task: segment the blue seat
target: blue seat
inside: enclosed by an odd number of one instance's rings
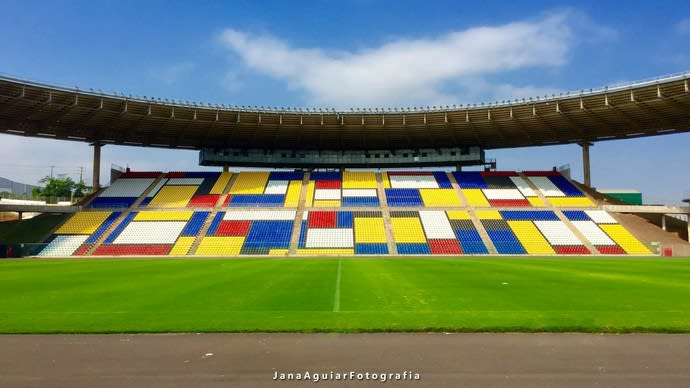
[[[568,197],[580,197],[584,196],[582,192],[569,181],[564,177],[560,175],[554,176],[549,176],[549,178],[554,185],[560,190]]]
[[[559,220],[558,216],[552,211],[546,210],[528,210],[524,211],[520,210],[504,210],[499,212],[505,220],[525,220],[536,221],[540,220],[555,221]]]
[[[568,220],[573,221],[589,221],[591,220],[589,216],[583,211],[579,210],[564,210],[563,213]]]
[[[447,172],[439,171],[434,171],[433,174],[438,184],[440,189],[448,188],[452,188],[452,185],[446,173]]]
[[[353,226],[353,215],[351,211],[338,211],[337,214],[337,221],[336,223],[338,228],[352,228]]]
[[[308,224],[306,220],[303,220],[300,229],[299,245],[297,246],[301,249],[307,248],[306,247],[306,242],[307,234]]]
[[[121,214],[121,212],[113,212],[94,232],[86,239],[85,243],[89,245],[95,244],[100,237],[109,229],[112,224]]]
[[[111,244],[134,218],[138,212],[134,211],[128,214],[113,231],[104,241],[105,244]]]
[[[204,224],[210,212],[195,212],[190,219],[185,227],[181,232],[181,236],[192,237],[198,235]]]
[[[286,171],[272,171],[269,176],[269,180],[285,181],[289,181],[296,180],[302,181],[304,175],[302,172]]]
[[[215,184],[216,180],[217,182],[217,177],[210,178],[206,177],[203,181],[196,192],[195,191],[195,195],[208,195]]]
[[[385,192],[388,205],[394,207],[424,207],[423,202],[420,194],[418,189],[394,189],[385,189]]]
[[[285,199],[285,195],[279,194],[237,194],[231,196],[229,204],[230,207],[282,207]]]
[[[292,221],[282,221],[257,220],[252,222],[250,229],[243,245],[248,248],[288,248],[292,229]]]
[[[517,239],[513,232],[510,230],[486,230],[489,236],[497,250],[498,254],[522,254],[526,253],[523,247]]]
[[[342,180],[342,177],[340,172],[336,171],[318,171],[310,173],[310,180]]]
[[[457,239],[461,242],[480,241],[482,241],[481,237],[478,232],[479,231],[473,230],[455,230],[455,234]]]
[[[489,187],[483,178],[480,172],[453,172],[453,175],[461,188],[470,189],[485,189]]]
[[[377,197],[342,197],[342,206],[359,207],[376,207],[381,206]]]
[[[487,254],[488,250],[482,241],[460,241],[461,246],[464,254]]]
[[[399,254],[431,254],[428,244],[410,243],[397,243],[397,250]]]
[[[212,222],[207,232],[206,236],[214,236],[218,228],[218,227],[223,219],[225,212],[218,212]]]
[[[355,244],[355,254],[388,254],[388,249],[387,244],[383,243],[379,244],[368,243],[366,244]]]
[[[90,203],[89,207],[94,208],[128,208],[132,206],[137,199],[136,197],[97,197]]]

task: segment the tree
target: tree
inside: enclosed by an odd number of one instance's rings
[[[86,186],[86,185],[81,179],[79,182],[75,183],[74,190],[74,197],[76,197],[81,198],[85,196],[87,191],[90,191],[91,188]]]
[[[52,197],[71,198],[73,193],[75,197],[83,197],[89,188],[85,185],[83,181],[76,183],[69,177],[63,179],[47,176],[42,179],[39,182],[45,185],[43,188],[37,188],[33,190],[33,194],[42,197]]]

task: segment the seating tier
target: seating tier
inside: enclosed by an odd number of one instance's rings
[[[480,254],[534,255],[583,254],[650,254],[649,250],[607,212],[593,208],[595,204],[568,179],[554,171],[518,173],[510,171],[471,172],[409,171],[368,172],[362,171],[319,171],[308,173],[285,171],[244,171],[235,173],[200,172],[140,173],[130,172],[103,191],[92,201],[89,209],[74,215],[54,232],[41,256],[114,255],[192,255],[203,256],[246,255],[386,255],[396,251],[400,255],[449,255]]]

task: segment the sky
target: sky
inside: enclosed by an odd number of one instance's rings
[[[405,107],[481,103],[601,87],[690,72],[690,2],[672,1],[637,2],[633,1],[531,1],[527,2],[401,1],[350,0],[294,1],[16,1],[0,0],[0,75],[63,86],[193,102],[272,107],[310,107],[343,109],[363,107]],[[639,139],[598,142],[590,149],[593,186],[604,189],[636,189],[642,191],[646,203],[678,203],[690,193],[690,133]],[[0,176],[32,185],[51,171],[78,179],[81,173],[90,184],[92,149],[84,143],[0,135]],[[199,170],[197,152],[151,149],[108,145],[102,149],[102,177],[109,177],[110,163],[138,170]],[[570,164],[574,179],[582,181],[581,149],[576,144],[508,150],[488,150],[486,156],[497,160],[499,170],[535,170]]]

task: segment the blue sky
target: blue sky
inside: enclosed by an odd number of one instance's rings
[[[424,2],[356,0],[352,1],[277,2],[77,1],[0,1],[0,74],[46,83],[137,95],[209,103],[285,107],[390,107],[465,104],[580,90],[690,71],[690,3],[675,1],[638,2],[582,1],[569,3],[552,1],[506,2],[428,1]],[[642,190],[648,203],[677,203],[690,188],[690,133],[635,140],[601,142],[592,147],[593,185],[602,188],[630,188]],[[5,164],[0,167],[0,176],[33,184],[55,166],[55,172],[77,177],[82,165],[90,182],[91,149],[85,144],[31,139],[0,134]],[[103,177],[112,163],[138,169],[197,170],[197,152],[106,146],[103,150]],[[574,178],[582,180],[580,147],[573,145],[493,151],[486,156],[497,159],[499,169],[547,169],[554,165],[571,164]]]

